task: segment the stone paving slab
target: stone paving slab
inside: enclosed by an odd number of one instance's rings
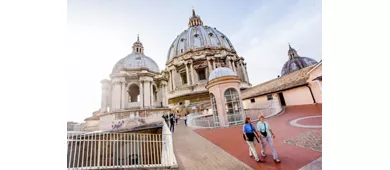
[[[317,160],[315,160],[309,164],[305,166],[298,170],[322,170],[322,157],[318,158]]]
[[[253,169],[236,158],[215,145],[193,131],[191,127],[184,126],[184,121],[180,120],[179,125],[175,126],[175,131],[173,134],[173,142],[176,158],[179,165],[179,170],[250,170]]]
[[[318,162],[313,162],[322,156],[322,128],[316,129],[304,128],[291,126],[289,122],[302,117],[322,115],[321,109],[318,109],[318,105],[310,105],[306,106],[288,107],[284,113],[265,120],[272,126],[272,131],[276,134],[276,138],[274,140],[274,145],[278,153],[281,163],[275,163],[272,158],[269,146],[266,147],[266,152],[267,156],[263,159],[265,163],[258,163],[248,156],[249,152],[248,146],[242,138],[242,126],[235,126],[227,128],[215,129],[196,129],[195,132],[199,134],[237,158],[254,169],[272,169],[297,170],[307,165],[312,163],[313,167],[317,164],[320,168],[322,164]],[[260,144],[256,143],[256,149],[259,154],[261,149]],[[310,118],[307,124],[311,125]]]
[[[319,130],[309,130],[311,131],[307,131],[295,137],[284,141],[287,145],[288,144],[301,147],[308,149],[314,150],[315,151],[322,152],[322,132]]]

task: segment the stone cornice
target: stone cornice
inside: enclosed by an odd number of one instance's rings
[[[207,89],[208,89],[213,86],[220,84],[227,83],[236,83],[240,84],[241,81],[240,80],[238,77],[239,76],[223,76],[225,77],[220,77],[207,82],[206,86],[204,87]]]
[[[225,54],[228,55],[237,55],[236,51],[235,50],[231,50],[221,47],[216,48],[212,47],[205,47],[195,50],[190,50],[178,56],[175,56],[169,60],[166,64],[166,66],[169,66],[174,60],[182,58],[188,58],[185,56],[193,56],[202,55],[209,56],[213,56],[217,54],[227,53]]]

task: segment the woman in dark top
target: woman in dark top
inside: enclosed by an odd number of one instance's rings
[[[258,135],[256,131],[256,129],[250,122],[250,118],[246,118],[245,120],[245,124],[243,126],[243,134],[246,141],[249,147],[249,155],[250,157],[254,157],[257,162],[261,162],[261,161],[257,154],[254,142],[254,138],[258,139],[259,136]]]

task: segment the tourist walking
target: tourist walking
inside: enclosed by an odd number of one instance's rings
[[[279,159],[276,151],[273,144],[273,139],[275,139],[275,136],[271,129],[270,125],[264,120],[264,115],[261,115],[259,118],[260,121],[257,124],[257,129],[260,133],[261,144],[262,144],[261,154],[264,158],[266,156],[265,152],[266,142],[268,142],[269,146],[270,146],[273,158],[278,164],[280,161]]]
[[[175,123],[174,120],[175,118],[174,113],[171,113],[170,116],[170,131],[173,132],[174,132],[174,127]]]
[[[187,126],[187,115],[186,113],[184,118],[185,126]]]
[[[254,157],[257,162],[261,162],[260,158],[259,158],[257,153],[256,150],[254,142],[254,139],[255,137],[257,141],[258,139],[258,135],[255,128],[254,127],[251,123],[250,120],[251,119],[247,117],[246,119],[245,117],[245,123],[243,126],[243,135],[244,139],[248,145],[249,147],[249,155],[250,157]]]
[[[175,116],[176,125],[178,125],[178,121],[180,117],[179,118],[179,113],[177,111],[177,114]]]

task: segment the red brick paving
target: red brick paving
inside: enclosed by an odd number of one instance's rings
[[[280,159],[282,162],[278,164],[273,161],[270,149],[266,146],[266,152],[267,156],[264,163],[257,163],[254,159],[249,157],[249,149],[242,137],[242,126],[236,126],[228,128],[214,129],[199,129],[193,130],[221,148],[254,169],[274,169],[293,170],[298,169],[306,165],[322,156],[322,153],[301,147],[285,144],[284,140],[292,138],[306,131],[314,129],[309,129],[294,127],[289,124],[290,121],[301,117],[318,115],[322,115],[322,104],[316,105],[309,105],[288,107],[283,114],[267,119],[267,121],[271,126],[276,137],[274,144]],[[256,146],[258,154],[260,154],[261,146],[258,142]],[[323,129],[317,129],[321,131]],[[256,122],[253,123],[255,126]]]

